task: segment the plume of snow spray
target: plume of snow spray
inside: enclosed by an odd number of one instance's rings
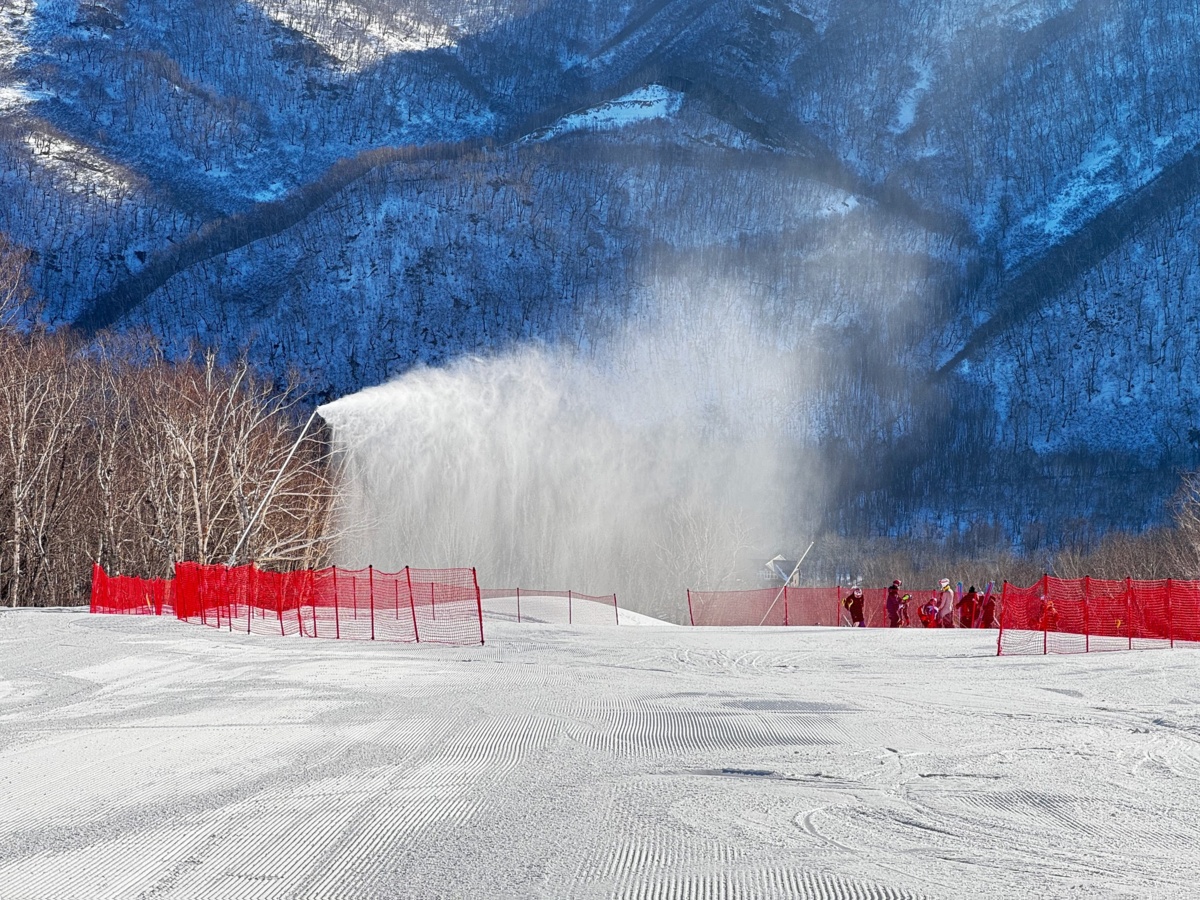
[[[770,348],[770,335],[755,335],[740,310],[691,319],[684,311],[647,329],[626,332],[607,349],[588,355],[577,350],[525,347],[497,357],[463,359],[443,369],[419,368],[388,384],[367,389],[321,407],[343,461],[345,523],[336,561],[341,565],[382,567],[475,565],[484,586],[564,589],[619,594],[623,604],[645,612],[679,618],[684,588],[727,588],[749,574],[747,556],[777,545],[789,494],[784,488],[788,444],[781,418],[799,376],[793,355]]]

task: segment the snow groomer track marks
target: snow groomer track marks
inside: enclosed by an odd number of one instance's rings
[[[1200,671],[1188,650],[1023,659],[996,658],[992,633],[580,626],[491,623],[486,646],[450,647],[299,641],[189,627],[153,617],[102,617],[70,612],[0,612],[0,896],[7,900],[319,900],[330,897],[724,900],[764,898],[1191,896],[1200,841],[1193,800],[1200,771]]]

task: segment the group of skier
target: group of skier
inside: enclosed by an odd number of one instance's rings
[[[921,626],[927,628],[990,628],[996,625],[996,599],[990,590],[980,593],[973,584],[958,600],[948,578],[942,578],[935,593],[917,609],[917,617]],[[887,590],[885,609],[889,627],[911,627],[910,605],[914,599],[910,593],[901,593],[902,581],[896,578]],[[866,627],[862,587],[855,587],[842,601],[842,606],[849,612],[853,626]]]

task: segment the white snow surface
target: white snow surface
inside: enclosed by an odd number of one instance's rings
[[[330,0],[319,5],[299,0],[250,0],[252,4],[274,21],[306,36],[327,51],[349,71],[360,71],[392,54],[421,52],[454,45],[453,29],[434,18],[424,20],[418,15],[406,15],[402,7],[390,9],[376,5],[344,0]]]
[[[636,89],[621,97],[587,109],[577,111],[564,116],[548,127],[535,132],[522,140],[529,141],[546,140],[568,133],[583,131],[589,132],[614,130],[645,121],[673,116],[680,110],[683,100],[683,94],[658,84],[650,84]]]
[[[996,658],[994,632],[517,625],[489,620],[487,646],[459,648],[291,639],[233,634],[157,618],[89,616],[86,612],[18,611],[0,614],[0,892],[5,900],[57,898],[631,898],[1192,897],[1200,848],[1200,655],[1188,650]]]
[[[593,626],[650,626],[671,627],[672,623],[626,609],[614,608],[611,604],[579,597],[571,598],[565,593],[555,596],[522,596],[515,592],[507,596],[496,596],[483,599],[481,603],[485,624],[485,636],[493,621],[506,622]]]

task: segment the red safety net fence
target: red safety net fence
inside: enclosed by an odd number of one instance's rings
[[[174,613],[174,582],[167,579],[144,579],[128,576],[109,576],[100,565],[94,563],[90,612],[95,613],[135,615],[160,615]]]
[[[619,613],[616,594],[595,596],[573,591],[552,591],[515,588],[480,589],[484,612],[489,615],[518,622],[530,622],[554,624],[619,625]]]
[[[405,569],[396,573],[380,572],[371,567],[361,570],[331,568],[280,573],[261,570],[252,564],[235,567],[178,562],[174,581],[158,581],[167,588],[174,605],[161,605],[156,614],[173,611],[178,619],[233,631],[336,639],[377,640],[465,645],[483,643],[482,607],[474,569]],[[98,613],[130,613],[146,606],[145,597],[152,581],[121,576],[111,577],[99,566],[94,567],[91,610]]]
[[[718,592],[688,591],[688,605],[691,624],[697,626],[825,626],[852,625],[850,613],[843,608],[841,601],[850,589],[841,587],[773,587],[764,589]],[[865,627],[889,627],[886,611],[887,588],[862,588]],[[923,628],[917,609],[936,592],[932,590],[905,592],[911,597],[901,615],[901,626]]]
[[[997,655],[1058,654],[1167,647],[1180,643],[1200,644],[1200,582],[1169,580],[1151,581],[1084,579],[1066,580],[1045,576],[1031,587],[1023,588],[1004,582]]]

